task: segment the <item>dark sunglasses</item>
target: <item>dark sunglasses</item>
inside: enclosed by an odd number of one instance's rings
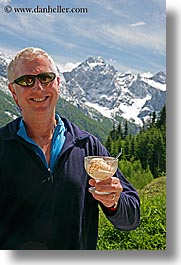
[[[13,81],[12,84],[14,84],[14,83],[21,86],[26,87],[32,87],[35,83],[36,77],[41,83],[42,84],[47,84],[51,82],[55,79],[56,75],[56,74],[52,72],[49,72],[45,73],[41,73],[37,75],[25,75],[18,78]]]

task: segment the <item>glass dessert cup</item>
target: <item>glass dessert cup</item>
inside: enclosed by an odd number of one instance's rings
[[[118,159],[113,157],[101,156],[88,156],[84,158],[84,163],[85,169],[88,175],[94,179],[98,182],[109,178],[113,176],[115,173],[118,167]],[[109,194],[109,192],[104,192],[96,191],[95,187],[90,187],[89,190],[89,192],[93,193],[102,194]]]

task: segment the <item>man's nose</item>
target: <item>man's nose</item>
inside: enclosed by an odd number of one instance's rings
[[[38,79],[39,78],[35,78],[35,82],[33,86],[33,90],[44,90],[44,86],[42,84]]]

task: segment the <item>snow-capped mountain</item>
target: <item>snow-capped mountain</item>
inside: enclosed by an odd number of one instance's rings
[[[142,74],[135,75],[130,72],[121,73],[115,69],[113,65],[107,64],[102,57],[90,57],[77,67],[70,72],[63,73],[64,81],[62,77],[62,97],[69,101],[73,104],[80,108],[86,113],[95,117],[95,113],[91,111],[94,109],[99,112],[104,116],[111,118],[113,118],[117,115],[135,123],[141,125],[143,119],[146,120],[153,111],[159,112],[165,103],[166,99],[166,78],[165,73],[159,72],[154,75]]]
[[[7,78],[7,64],[10,62],[11,58],[9,55],[2,54],[0,51],[0,76],[2,76],[6,78]]]
[[[102,57],[90,57],[80,64],[70,72],[60,73],[61,81],[61,93],[60,97],[77,107],[87,115],[95,119],[101,114],[106,117],[113,119],[115,119],[118,115],[141,126],[143,118],[145,121],[153,111],[159,112],[165,103],[166,99],[166,78],[165,73],[159,72],[154,75],[142,74],[137,75],[130,72],[122,73],[116,70],[113,65],[107,64]],[[0,53],[0,89],[7,94],[8,93],[7,84],[7,65],[11,57]]]
[[[7,83],[8,85],[7,76],[7,66],[11,59],[12,58],[8,55],[5,55],[0,52],[0,90],[2,90],[6,93],[9,93],[7,89]]]

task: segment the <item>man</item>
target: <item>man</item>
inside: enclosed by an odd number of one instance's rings
[[[98,205],[100,205],[106,216],[116,228],[124,230],[133,230],[139,225],[140,212],[138,194],[118,169],[114,176],[101,182],[97,183],[86,174],[84,166],[84,157],[90,155],[96,155],[109,156],[107,150],[93,135],[81,130],[68,120],[55,113],[60,91],[59,86],[61,81],[52,58],[43,50],[36,48],[27,48],[20,51],[10,63],[8,69],[9,88],[16,103],[20,109],[22,116],[0,129],[0,249],[59,249],[63,250],[96,249],[98,230]],[[95,185],[98,191],[110,192],[108,194],[89,193],[88,188]]]

